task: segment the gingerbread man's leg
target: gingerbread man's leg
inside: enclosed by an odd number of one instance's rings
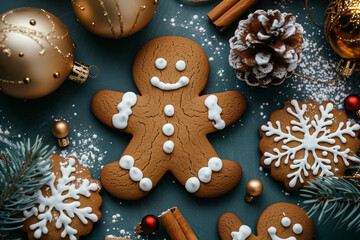
[[[104,188],[112,195],[118,198],[126,200],[136,200],[144,197],[155,187],[167,170],[167,166],[163,166],[163,164],[167,164],[166,156],[162,151],[162,149],[153,148],[152,145],[157,143],[159,144],[164,140],[159,140],[160,136],[155,136],[154,142],[148,141],[144,141],[144,139],[149,139],[150,130],[142,136],[133,137],[119,161],[108,164],[104,166],[101,172],[101,181]]]
[[[180,146],[174,150],[177,151],[182,151],[187,153],[187,159],[172,159],[172,164],[170,168],[171,171],[175,176],[185,187],[187,191],[195,194],[196,196],[201,197],[208,198],[220,196],[226,193],[235,187],[240,181],[242,174],[242,169],[240,165],[234,161],[220,159],[216,152],[206,137],[206,136],[191,137],[192,141],[184,141],[178,145]],[[177,132],[181,134],[185,132]],[[194,139],[200,139],[196,141],[196,143]],[[182,139],[187,139],[183,137]]]

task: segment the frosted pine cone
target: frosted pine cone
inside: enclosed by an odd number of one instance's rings
[[[305,47],[303,36],[303,29],[301,25],[295,22],[296,18],[292,14],[286,13],[282,13],[278,10],[258,10],[253,13],[249,14],[248,19],[240,21],[234,37],[230,38],[230,51],[229,60],[230,66],[234,68],[237,76],[240,80],[246,81],[249,86],[260,86],[265,88],[274,85],[280,85],[286,78],[290,76],[295,69],[302,58],[302,52]]]

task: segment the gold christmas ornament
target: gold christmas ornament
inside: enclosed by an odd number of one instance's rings
[[[329,5],[326,11],[324,23],[325,36],[333,49],[342,58],[337,67],[337,71],[344,76],[348,76],[352,75],[356,67],[356,63],[360,58],[360,0],[333,0]]]
[[[158,3],[158,0],[72,0],[72,5],[79,22],[89,31],[97,35],[108,38],[124,38],[137,32],[146,26],[156,11],[156,7]]]
[[[247,195],[246,193],[245,200],[248,202],[253,202],[256,198],[257,197],[262,194],[263,189],[263,185],[261,181],[257,179],[253,179],[249,181],[248,182],[246,185],[246,189]]]
[[[59,87],[67,77],[75,79],[80,82],[84,82],[88,76],[89,70],[86,65],[80,64],[81,71],[79,71],[78,62],[74,62],[74,46],[67,29],[61,21],[53,15],[44,10],[35,8],[18,8],[0,15],[0,90],[6,94],[14,97],[28,99],[39,98],[49,94]]]
[[[69,134],[69,128],[68,124],[64,121],[57,121],[53,124],[52,129],[52,135],[58,139],[58,143],[60,147],[65,147],[69,145],[68,132]]]

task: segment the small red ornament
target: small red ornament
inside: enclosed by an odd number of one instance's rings
[[[145,232],[146,233],[152,233],[156,232],[159,227],[160,224],[158,219],[156,216],[152,215],[146,215],[138,225],[136,225],[135,230],[138,234],[141,233]]]
[[[360,108],[360,100],[359,96],[352,94],[348,96],[347,96],[344,101],[344,105],[346,110],[353,112],[358,111]]]

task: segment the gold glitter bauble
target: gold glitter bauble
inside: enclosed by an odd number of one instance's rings
[[[325,29],[324,28],[326,37],[334,51],[343,58],[349,60],[360,60],[360,0],[333,0],[329,5],[326,11],[324,23]]]
[[[100,36],[110,38],[122,38],[134,34],[146,26],[156,11],[157,0],[72,0],[72,5],[79,22],[88,30],[93,33]]]
[[[49,94],[59,87],[68,76],[72,73],[74,64],[74,48],[72,40],[67,29],[61,21],[53,15],[44,10],[35,8],[18,8],[0,15],[0,90],[6,94],[14,97],[26,99],[39,98]]]

